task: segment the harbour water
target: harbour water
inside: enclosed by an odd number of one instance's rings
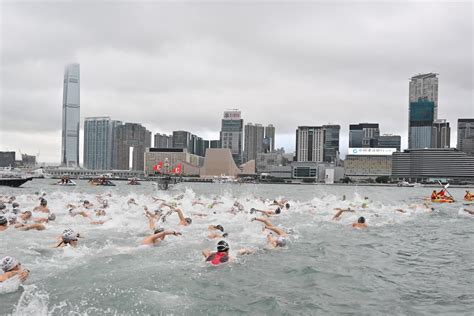
[[[450,204],[433,204],[435,211],[429,211],[421,204],[431,192],[430,188],[369,187],[361,186],[214,184],[178,184],[170,191],[158,191],[150,181],[138,186],[131,186],[118,182],[116,187],[94,187],[81,180],[76,187],[51,186],[47,179],[26,183],[23,188],[1,188],[0,195],[15,195],[23,211],[38,205],[38,194],[45,193],[49,208],[58,218],[43,231],[19,231],[12,228],[0,233],[0,255],[16,256],[31,273],[26,283],[18,287],[18,280],[13,280],[0,285],[0,314],[31,315],[236,315],[243,314],[266,315],[403,314],[416,315],[468,315],[474,310],[474,217],[462,210],[474,208],[461,202],[465,190],[455,189],[448,190],[461,201]],[[143,210],[143,204],[152,210],[157,206],[152,197],[175,201],[194,222],[189,227],[179,227],[177,215],[172,215],[162,225],[166,228],[179,230],[183,236],[168,236],[159,246],[147,248],[139,247],[141,241],[149,232]],[[271,200],[287,198],[291,205],[289,210],[270,220],[290,233],[289,243],[284,249],[266,250],[266,236],[260,223],[251,222],[250,207],[270,209],[261,197]],[[221,224],[229,235],[227,240],[237,261],[221,267],[210,267],[205,264],[201,252],[205,247],[214,249],[218,240],[207,240],[207,226]],[[104,225],[92,225],[85,218],[68,216],[67,203],[77,204],[86,199],[97,205],[98,193],[109,201],[108,220]],[[56,238],[68,226],[84,235],[76,249],[70,248],[53,249]],[[360,215],[365,217],[369,227],[363,230],[352,229],[351,225]],[[235,215],[228,212],[235,200],[243,204],[246,212]],[[331,219],[338,208],[354,208],[356,213],[344,213],[338,222]],[[255,254],[236,257],[239,248],[259,249]],[[127,205],[129,198],[134,198],[139,205]],[[208,207],[215,199],[222,202],[212,208]],[[198,198],[206,205],[191,205]],[[394,209],[404,209],[406,213],[398,212]],[[208,216],[192,215],[200,213]]]

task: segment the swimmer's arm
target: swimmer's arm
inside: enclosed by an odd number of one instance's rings
[[[202,255],[207,259],[212,253],[210,249],[206,249],[202,251]]]
[[[274,232],[278,235],[281,236],[287,236],[287,233],[281,229],[277,227],[271,226],[266,226],[265,228]]]
[[[332,220],[340,219],[338,218],[343,214],[344,210],[340,209],[339,209],[337,213],[333,216]]]
[[[0,282],[3,282],[16,275],[19,274],[20,271],[7,271],[9,272],[4,272],[4,273],[0,275]]]
[[[177,208],[178,209],[174,209],[178,214],[180,221],[183,221],[181,222],[185,221],[185,218],[183,213],[181,209]]]
[[[257,217],[252,220],[255,220],[263,223],[267,226],[272,227],[273,225],[269,220],[264,218],[259,218]]]

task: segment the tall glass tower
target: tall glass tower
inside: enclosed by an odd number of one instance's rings
[[[70,64],[66,66],[64,76],[62,124],[62,141],[61,162],[62,166],[73,167],[79,167],[79,140],[80,118],[80,71],[79,64]]]
[[[220,136],[220,141],[222,148],[229,148],[231,151],[234,160],[237,166],[241,165],[243,161],[243,119],[241,119],[241,111],[237,110],[228,110],[224,112],[224,117],[222,121]]]

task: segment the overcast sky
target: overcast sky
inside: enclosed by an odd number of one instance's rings
[[[451,145],[455,146],[458,117],[474,117],[473,78],[473,5],[471,1],[452,3],[439,1],[397,2],[343,2],[325,1],[298,3],[266,2],[255,3],[220,2],[182,2],[178,4],[157,1],[112,3],[108,1],[64,3],[53,1],[30,2],[3,1],[1,5],[1,65],[0,149],[40,155],[39,161],[60,162],[61,144],[62,92],[64,65],[73,62],[81,63],[81,129],[84,116],[107,116],[123,121],[141,123],[154,133],[187,130],[205,138],[218,139],[222,111],[231,108],[240,108],[245,122],[276,125],[276,145],[294,151],[295,128],[299,125],[319,125],[332,123],[341,125],[341,151],[346,153],[348,144],[348,124],[362,122],[379,122],[382,133],[400,134],[406,147],[408,123],[408,84],[410,76],[425,72],[439,73],[439,118],[448,118],[452,129]],[[81,162],[83,136],[81,131]]]

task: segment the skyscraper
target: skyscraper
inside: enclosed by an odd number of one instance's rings
[[[431,148],[449,148],[450,146],[450,129],[449,122],[448,122],[444,119],[434,120],[432,127],[431,140]]]
[[[269,124],[269,125],[265,127],[265,136],[264,134],[265,139],[265,143],[266,147],[264,151],[267,152],[271,152],[275,151],[275,127],[271,124]]]
[[[299,126],[296,132],[296,162],[322,162],[324,159],[324,131],[322,127],[318,126]]]
[[[409,84],[409,124],[408,145],[409,149],[426,148],[431,148],[431,134],[433,122],[437,119],[438,111],[438,75],[434,73],[428,73],[426,74],[420,74],[412,77]]]
[[[107,170],[112,168],[112,160],[114,144],[114,128],[122,123],[121,122],[112,120],[110,117],[87,117],[84,121],[84,167],[93,170]]]
[[[433,119],[436,120],[438,115],[438,74],[432,73],[425,74],[419,74],[411,78],[409,85],[409,102],[416,102],[421,99],[433,102],[434,110]]]
[[[126,123],[115,128],[116,133],[115,142],[115,161],[114,169],[125,170],[144,170],[144,154],[147,147],[151,147],[151,132],[140,124],[134,123]]]
[[[379,125],[378,123],[360,123],[358,124],[350,124],[349,129],[349,147],[354,148],[373,148],[377,147],[377,140],[380,134]]]
[[[172,135],[169,135],[157,133],[154,136],[154,147],[157,148],[171,148],[173,147],[172,140]]]
[[[222,148],[230,148],[235,164],[239,166],[242,164],[243,157],[243,119],[241,119],[241,110],[228,110],[224,112],[224,118],[222,119],[222,123],[220,135],[220,143]]]
[[[244,140],[245,138],[244,147],[244,162],[252,160],[256,160],[258,153],[264,153],[264,134],[265,128],[260,124],[256,124],[248,123],[245,126]]]
[[[377,147],[380,148],[396,148],[398,152],[399,151],[401,150],[401,136],[397,135],[389,135],[385,134],[378,137],[378,143]]]
[[[339,147],[340,129],[340,125],[324,125],[322,126],[324,133],[324,155],[323,162],[337,163],[339,158]]]
[[[79,167],[79,141],[80,119],[80,71],[79,64],[70,64],[66,66],[64,76],[62,114],[62,136],[61,165],[69,167]]]
[[[469,119],[468,117],[463,119],[458,119],[457,145],[457,149],[464,152],[469,154],[474,155],[474,118]]]
[[[409,126],[408,145],[409,149],[422,149],[431,147],[431,136],[432,128],[434,120],[434,102],[429,100],[421,98],[417,101],[410,102],[409,109]]]

